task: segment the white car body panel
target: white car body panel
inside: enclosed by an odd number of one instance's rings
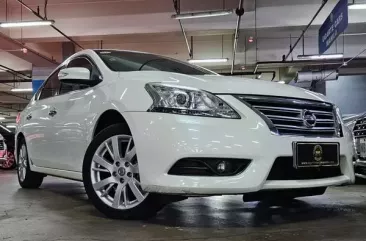
[[[348,182],[353,182],[354,178],[352,162],[352,145],[347,138],[319,138],[278,136],[270,134],[268,127],[257,115],[246,111],[247,118],[239,120],[227,120],[211,118],[201,118],[163,114],[158,115],[151,113],[129,113],[126,117],[129,123],[134,123],[130,126],[136,142],[143,145],[137,146],[137,155],[142,164],[149,163],[145,165],[139,165],[141,173],[141,181],[148,192],[154,192],[192,194],[204,193],[209,194],[233,194],[257,191],[266,187],[274,186],[278,189],[284,188],[328,186],[330,182],[339,185],[341,180]],[[292,156],[292,141],[329,142],[340,142],[341,150],[341,168],[344,176],[326,179],[282,181],[265,181],[277,156]],[[185,157],[245,158],[254,160],[244,172],[238,175],[230,177],[192,177],[168,175],[167,172],[176,161]]]
[[[322,138],[294,136],[281,136],[273,135],[262,118],[230,94],[250,94],[292,97],[320,101],[327,101],[323,95],[295,87],[264,81],[222,76],[189,76],[180,74],[154,71],[128,72],[114,72],[107,68],[94,51],[86,50],[71,56],[87,55],[94,60],[102,74],[103,82],[93,87],[38,101],[32,100],[28,106],[21,114],[20,122],[17,129],[17,136],[20,132],[25,136],[31,162],[31,170],[51,175],[78,180],[82,180],[82,164],[86,150],[93,138],[95,129],[100,116],[107,110],[116,110],[125,118],[132,132],[138,156],[142,189],[151,192],[182,194],[234,194],[257,191],[263,189],[278,189],[318,187],[352,183],[354,179],[352,160],[353,150],[351,133],[344,127],[344,138]],[[292,156],[292,145],[293,141],[340,142],[340,147],[342,176],[312,180],[265,181],[277,156]],[[237,120],[146,112],[153,102],[145,87],[146,83],[160,82],[172,85],[201,89],[216,94],[240,114],[241,118]],[[251,164],[243,173],[228,177],[196,177],[167,175],[169,168],[178,160],[186,157],[212,157],[252,159]],[[48,113],[51,108],[57,109],[57,114],[51,118]],[[25,118],[31,113],[33,118],[29,121]]]
[[[257,95],[280,96],[293,97],[298,98],[325,101],[324,95],[288,85],[268,81],[234,77],[225,77],[217,75],[199,76],[192,76],[175,73],[152,71],[142,71],[138,72],[121,72],[119,77],[127,82],[130,88],[144,88],[146,83],[159,82],[175,86],[191,87],[208,91],[217,94],[221,93],[230,94],[248,94]],[[150,101],[151,100],[150,96],[148,96]]]

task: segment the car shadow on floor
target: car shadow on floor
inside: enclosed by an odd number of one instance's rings
[[[190,198],[187,200],[168,205],[158,213],[156,217],[143,221],[135,221],[141,224],[154,224],[169,227],[199,227],[203,228],[252,227],[273,226],[290,223],[297,223],[316,220],[333,218],[340,215],[344,212],[335,205],[328,204],[318,205],[310,198],[305,201],[301,200],[295,200],[284,202],[274,202],[268,201],[245,203],[241,200],[241,196],[224,196],[222,197],[198,198]],[[41,190],[29,190],[19,189],[15,195],[19,197],[31,200],[35,200],[37,204],[46,209],[65,214],[76,215],[75,211],[80,213],[77,214],[78,218],[85,216],[93,217],[99,219],[105,217],[94,208],[87,197],[82,183],[69,181],[54,181],[50,182],[46,182],[41,186]],[[66,212],[69,208],[70,213]]]
[[[81,182],[71,181],[61,182],[49,182],[45,181],[39,189],[23,189],[19,186],[15,194],[20,198],[24,198],[27,197],[31,199],[29,200],[36,199],[40,203],[45,202],[45,203],[49,200],[55,199],[56,202],[60,201],[60,198],[66,202],[70,201],[75,202],[81,202],[85,204],[89,204],[90,203],[87,196],[83,185]]]
[[[292,200],[285,202],[277,202],[265,201],[249,203],[242,203],[241,206],[228,204],[223,208],[216,208],[202,204],[198,204],[194,206],[189,206],[188,208],[182,207],[178,204],[173,204],[169,205],[164,209],[154,218],[147,221],[147,223],[156,224],[172,227],[200,227],[215,228],[242,227],[259,227],[276,225],[290,223],[294,223],[317,220],[324,219],[333,218],[339,214],[336,208],[322,207],[315,207],[302,200]]]

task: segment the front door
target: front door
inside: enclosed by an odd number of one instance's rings
[[[50,148],[48,150],[51,156],[48,167],[57,169],[80,172],[82,171],[82,165],[87,146],[87,135],[88,131],[86,125],[89,120],[89,116],[94,116],[90,109],[90,104],[95,96],[93,93],[93,88],[82,84],[70,83],[69,84],[61,83],[59,91],[57,96],[53,97],[49,104],[49,116],[50,120],[47,133],[49,133]],[[67,67],[80,67],[87,68],[91,74],[90,79],[94,76],[100,76],[100,74],[96,67],[85,57],[77,57],[68,63]]]
[[[47,132],[51,135],[49,139],[49,155],[53,155],[50,159],[48,167],[51,168],[72,171],[81,172],[83,159],[87,148],[86,123],[85,119],[88,115],[89,111],[89,104],[91,96],[87,94],[87,90],[77,90],[72,92],[60,95],[53,98],[50,104],[50,116],[49,114],[50,121]]]

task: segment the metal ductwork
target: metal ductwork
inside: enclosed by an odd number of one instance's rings
[[[297,73],[295,80],[296,83],[307,82],[319,81],[323,80],[328,81],[333,80],[337,80],[339,75],[338,71],[336,70],[325,70],[321,71],[301,71]]]

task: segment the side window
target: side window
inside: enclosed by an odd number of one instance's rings
[[[91,79],[96,74],[96,70],[93,66],[89,60],[83,57],[78,57],[80,58],[76,58],[70,61],[67,67],[69,68],[72,67],[81,67],[86,68],[90,71],[91,75]],[[88,87],[90,87],[86,85],[74,84],[69,84],[61,83],[60,94],[64,94],[73,91],[83,89]]]
[[[63,68],[60,68],[51,75],[46,81],[45,85],[43,86],[38,98],[39,100],[47,98],[52,97],[58,94],[58,91],[60,87],[60,82],[58,78],[58,75],[59,71]]]

